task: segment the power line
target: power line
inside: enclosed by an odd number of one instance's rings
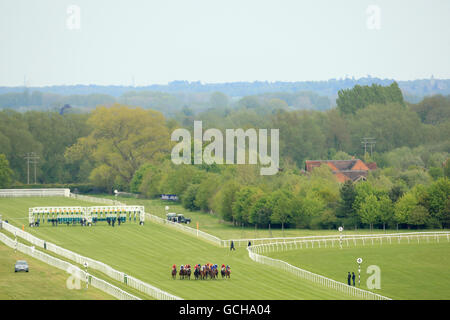
[[[36,166],[40,157],[34,152],[30,152],[26,154],[24,158],[27,162],[27,183],[29,186],[30,182],[30,164],[34,164],[34,184],[38,183],[37,182],[36,170]]]
[[[369,144],[370,148],[370,156],[372,157],[373,150],[373,146],[376,144],[376,140],[375,138],[365,137],[361,140],[361,144],[365,145],[364,146],[364,155],[367,154],[367,147]]]

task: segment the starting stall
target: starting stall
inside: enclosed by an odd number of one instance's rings
[[[105,221],[109,223],[114,222],[120,223],[131,222],[139,223],[140,225],[144,224],[145,218],[145,211],[143,206],[95,206],[86,208],[87,210],[87,214],[89,218],[88,222],[95,224],[98,222],[105,222]]]
[[[83,226],[88,225],[96,224],[99,222],[106,222],[113,225],[117,222],[119,224],[127,222],[134,222],[143,225],[145,220],[145,211],[143,206],[96,206],[92,207],[39,207],[29,208],[29,224],[31,227],[35,226],[39,226],[43,224],[50,224],[55,227],[59,224],[74,225],[79,224]]]
[[[85,224],[87,220],[85,207],[36,207],[32,208],[29,208],[29,226],[39,226],[42,224],[51,224],[56,227],[59,224],[73,225],[78,224]]]

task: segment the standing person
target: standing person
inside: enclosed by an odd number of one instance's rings
[[[352,272],[352,274],[353,286],[355,286],[355,279],[356,277],[354,272]]]
[[[251,241],[248,242],[248,247],[252,246],[251,245]]]
[[[351,286],[351,275],[349,271],[348,274],[348,285]]]
[[[230,252],[232,250],[236,250],[234,246],[234,241],[231,241]]]

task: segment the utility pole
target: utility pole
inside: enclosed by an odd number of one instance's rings
[[[37,183],[36,166],[40,157],[34,152],[30,152],[26,154],[25,158],[27,162],[27,183],[29,186],[30,182],[30,164],[34,164],[34,184],[36,184]]]
[[[372,158],[373,149],[373,147],[376,143],[376,139],[374,138],[365,137],[361,140],[361,144],[365,145],[364,146],[364,155],[366,155],[367,151],[367,146],[370,145],[370,155]]]

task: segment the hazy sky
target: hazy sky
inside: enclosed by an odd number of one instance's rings
[[[323,80],[348,76],[362,77],[367,75],[400,80],[423,78],[450,78],[450,0],[317,0],[311,1],[289,0],[101,0],[0,0],[0,86],[12,86],[23,85],[25,76],[28,86],[86,84],[115,85],[131,85],[134,77],[135,85],[162,84],[175,80],[211,82],[251,81],[290,81]],[[75,4],[75,10],[68,9]]]

